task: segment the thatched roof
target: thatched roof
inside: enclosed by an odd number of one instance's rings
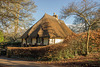
[[[56,38],[65,38],[66,36],[74,34],[66,25],[64,22],[65,21],[60,20],[53,16],[51,16],[47,14],[45,14],[40,20],[29,29],[23,34],[21,38],[25,38],[29,37],[30,38],[34,38],[38,36],[39,37],[43,37]]]

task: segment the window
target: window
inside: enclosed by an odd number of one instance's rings
[[[55,44],[55,39],[50,39],[50,44]]]
[[[27,43],[31,43],[31,41],[32,43],[31,38],[27,38]]]
[[[37,43],[42,43],[42,38],[37,38]]]

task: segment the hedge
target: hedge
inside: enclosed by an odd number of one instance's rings
[[[65,44],[54,44],[56,45],[52,45],[37,47],[7,47],[7,56],[10,57],[22,57],[33,58],[35,60],[60,60],[61,58],[61,53],[60,52],[65,48],[66,48],[67,45]]]
[[[3,42],[1,43],[0,44],[1,46],[5,46],[14,47],[21,47],[21,42]]]

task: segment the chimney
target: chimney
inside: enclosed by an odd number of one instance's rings
[[[53,18],[54,16],[57,20],[58,19],[58,15],[55,15],[55,13],[53,13]]]

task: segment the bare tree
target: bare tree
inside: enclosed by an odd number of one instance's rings
[[[33,16],[34,11],[35,13],[36,4],[35,6],[34,1],[30,0],[0,0],[0,20],[1,28],[3,28],[3,30],[6,30],[6,33],[9,33],[8,28],[10,30],[11,29],[10,35],[11,33],[12,35],[12,37],[15,42],[17,35],[18,37],[18,32],[24,28],[26,28],[30,26],[29,24],[33,22],[35,20]]]
[[[87,46],[86,49],[87,47],[86,54],[89,54],[88,47],[89,43],[89,39],[90,31],[91,27],[96,23],[100,22],[100,18],[99,20],[100,17],[98,17],[98,12],[97,11],[100,6],[98,3],[91,1],[85,0],[83,0],[79,3],[75,3],[74,1],[71,5],[70,3],[68,7],[65,7],[61,10],[62,18],[65,18],[71,15],[75,15],[79,17],[84,19],[86,24],[87,24],[88,29],[87,34],[87,39],[86,46]]]
[[[87,25],[84,19],[84,18],[76,16],[74,17],[75,19],[73,24],[82,24],[84,26],[83,31],[83,32],[87,31],[88,27],[87,29]]]
[[[84,24],[82,25],[86,27],[85,28],[84,27],[83,32],[87,31],[88,27],[87,29],[87,24],[85,22],[84,18],[76,16],[74,17],[75,19],[73,24],[81,24],[79,23]],[[90,28],[93,30],[99,28],[100,28],[100,23],[98,22],[99,23],[94,23],[94,25]],[[100,7],[97,12],[97,16],[100,17]]]

